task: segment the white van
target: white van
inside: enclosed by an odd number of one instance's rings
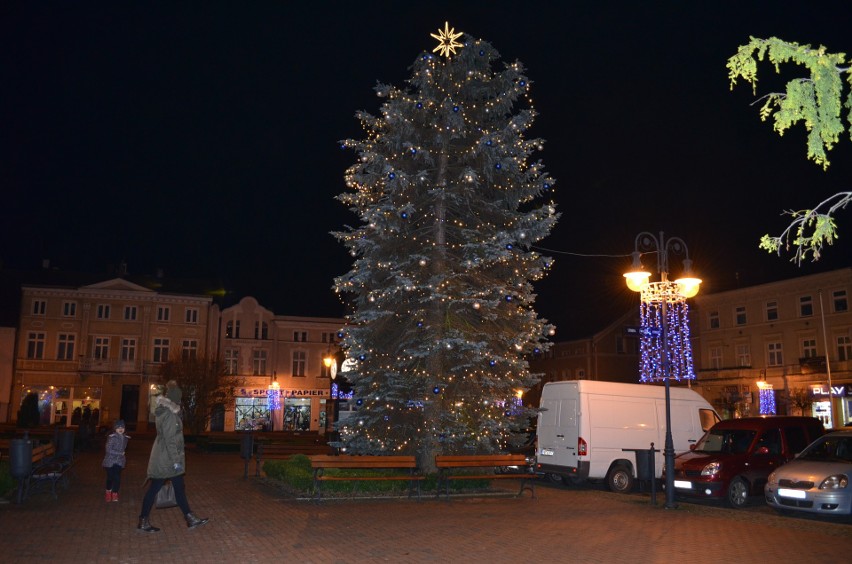
[[[664,463],[665,423],[665,390],[663,386],[648,384],[630,384],[598,381],[578,380],[546,383],[543,388],[537,426],[536,469],[540,473],[562,476],[567,483],[581,483],[588,479],[606,479],[610,490],[618,492],[630,491],[639,475],[636,452],[628,449],[646,450],[639,458],[647,463],[647,452],[654,444],[655,454],[654,478],[661,478]],[[688,451],[720,418],[708,402],[699,394],[689,389],[670,387],[672,434],[675,453]]]

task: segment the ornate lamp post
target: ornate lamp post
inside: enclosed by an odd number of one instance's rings
[[[642,329],[640,339],[640,381],[647,382],[663,380],[665,385],[665,405],[666,427],[664,452],[666,479],[666,495],[665,508],[672,509],[676,507],[674,496],[674,449],[671,428],[670,379],[695,379],[689,335],[687,298],[697,295],[701,281],[691,274],[691,262],[685,242],[676,236],[666,239],[662,231],[658,237],[648,232],[641,232],[635,240],[632,271],[624,274],[628,288],[641,294],[640,313]],[[642,251],[655,251],[657,255],[657,271],[660,276],[660,282],[649,282],[651,274],[643,269],[641,262]],[[682,277],[672,282],[668,280],[668,253],[681,254],[685,257]]]

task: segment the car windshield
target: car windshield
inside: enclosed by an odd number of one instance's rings
[[[716,430],[711,429],[699,441],[696,445],[695,451],[707,453],[741,454],[747,452],[756,434],[755,430],[728,429]]]
[[[848,436],[835,436],[828,433],[813,443],[807,448],[797,457],[798,459],[824,461],[837,462],[848,462],[852,463],[852,437]]]

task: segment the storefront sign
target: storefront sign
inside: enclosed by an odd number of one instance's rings
[[[319,389],[283,388],[280,388],[280,398],[328,398],[330,397],[330,390],[326,389]],[[235,395],[239,397],[258,397],[267,398],[269,392],[268,388],[237,388]]]
[[[816,398],[827,398],[831,395],[837,397],[847,397],[847,386],[843,385],[839,386],[833,386],[829,389],[828,385],[811,385],[811,395]]]

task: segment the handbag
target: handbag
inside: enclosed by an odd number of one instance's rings
[[[171,481],[166,481],[160,489],[157,494],[155,505],[156,509],[164,509],[178,506],[177,505],[173,486]]]

